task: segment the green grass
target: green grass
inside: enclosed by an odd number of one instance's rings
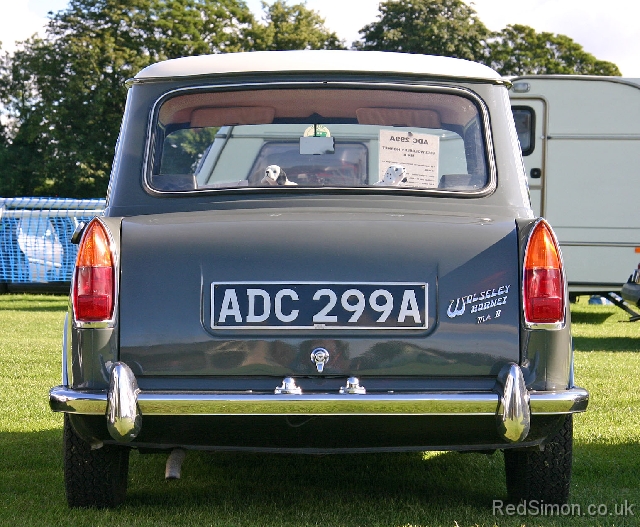
[[[616,503],[635,504],[633,517],[495,517],[491,509],[493,499],[506,499],[502,455],[444,453],[318,456],[241,454],[190,452],[185,460],[182,480],[169,482],[163,480],[165,456],[132,454],[128,497],[125,505],[114,511],[68,510],[64,497],[61,454],[61,416],[48,411],[48,388],[59,383],[61,330],[66,308],[65,297],[4,295],[0,299],[0,525],[74,526],[157,525],[220,526],[476,526],[544,526],[638,525],[640,513],[640,323],[630,324],[623,312],[612,306],[589,306],[584,299],[573,307],[576,382],[591,391],[590,409],[575,419],[574,474],[570,501],[585,510],[589,504],[605,504],[613,513]]]

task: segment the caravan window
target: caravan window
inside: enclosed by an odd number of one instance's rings
[[[531,107],[512,107],[513,114],[517,133],[522,151],[523,156],[528,156],[533,152],[534,148],[535,134],[534,136],[535,126],[535,113]]]

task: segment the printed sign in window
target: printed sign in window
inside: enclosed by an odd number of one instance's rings
[[[439,136],[434,135],[403,131],[381,129],[379,133],[379,180],[383,179],[388,168],[392,165],[401,165],[405,170],[405,178],[397,186],[420,188],[436,188],[438,184]]]

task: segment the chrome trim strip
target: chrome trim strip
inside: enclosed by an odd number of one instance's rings
[[[560,330],[564,328],[565,324],[564,322],[548,323],[533,323],[527,322],[526,325],[528,329],[545,330]]]
[[[411,393],[368,393],[364,395],[355,395],[332,393],[307,393],[303,395],[288,395],[258,394],[242,392],[229,393],[209,392],[177,392],[141,391],[137,397],[141,415],[345,415],[475,415],[496,416],[500,399],[496,392],[433,392]],[[50,406],[53,411],[91,415],[106,415],[107,403],[107,391],[91,391],[75,390],[59,385],[50,391]],[[586,410],[589,397],[587,391],[581,388],[574,388],[556,392],[530,392],[531,415],[555,415],[582,412]]]
[[[68,366],[67,362],[68,360],[68,355],[67,351],[68,343],[68,334],[69,312],[66,312],[65,316],[63,328],[62,351],[62,372],[61,370],[62,385],[67,386],[69,385]]]
[[[548,135],[547,140],[640,140],[640,134],[556,134],[552,135]]]
[[[593,75],[582,75],[560,74],[543,74],[541,75],[525,75],[514,77],[510,79],[511,83],[514,83],[520,80],[537,80],[541,79],[562,81],[566,80],[589,81],[595,81],[608,82],[626,85],[640,90],[640,85],[637,81],[635,82],[627,78],[617,77],[609,77]]]
[[[285,75],[338,75],[342,74],[351,75],[369,75],[373,77],[382,75],[386,76],[390,75],[406,77],[408,81],[427,79],[433,82],[460,82],[476,84],[485,84],[503,86],[510,88],[512,84],[511,80],[507,78],[458,77],[432,73],[399,72],[390,70],[381,72],[368,70],[369,71],[323,70],[288,69],[284,70],[254,71],[231,71],[177,76],[147,77],[142,78],[136,77],[125,80],[125,86],[129,87],[143,84],[165,82],[184,82],[190,80],[204,80],[214,78],[223,78],[247,76],[247,74],[280,76]]]
[[[565,242],[560,242],[560,246],[573,246],[596,247],[609,247],[630,248],[634,248],[640,246],[640,241],[636,242],[637,243],[631,242],[578,242],[569,241]]]
[[[298,88],[303,89],[371,89],[452,94],[470,99],[477,105],[483,125],[484,149],[488,170],[488,181],[485,187],[477,191],[457,191],[414,189],[400,189],[368,187],[287,187],[287,193],[300,193],[334,191],[350,191],[365,195],[369,193],[378,194],[388,192],[394,195],[413,194],[439,197],[480,198],[491,194],[497,189],[497,172],[489,112],[486,104],[480,96],[470,89],[458,86],[450,86],[434,84],[419,84],[396,82],[352,81],[276,81],[274,82],[248,82],[233,84],[205,84],[174,89],[166,92],[156,99],[149,114],[143,159],[142,186],[147,193],[155,197],[168,196],[182,197],[187,196],[208,195],[218,193],[250,193],[281,192],[282,187],[249,187],[216,189],[208,188],[177,192],[156,190],[150,184],[152,161],[154,145],[155,126],[160,105],[169,98],[180,93],[203,91],[232,91],[258,89]],[[465,82],[465,79],[456,79],[456,82]],[[499,84],[507,85],[503,78]]]

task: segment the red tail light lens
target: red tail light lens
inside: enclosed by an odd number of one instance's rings
[[[550,226],[544,221],[540,221],[534,228],[530,236],[525,256],[524,271],[524,285],[523,289],[525,320],[529,323],[560,323],[564,321],[565,305],[563,272],[559,249],[554,237]]]
[[[73,303],[76,320],[86,322],[108,320],[112,318],[114,301],[114,269],[109,236],[100,220],[94,219],[88,226],[80,244],[75,269]]]

